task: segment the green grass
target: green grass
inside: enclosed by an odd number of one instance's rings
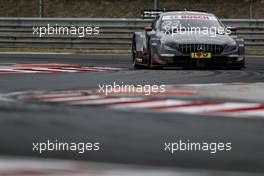
[[[264,50],[246,50],[246,55],[260,56],[264,56]]]

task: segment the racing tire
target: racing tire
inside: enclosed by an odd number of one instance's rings
[[[137,63],[136,59],[135,55],[136,57],[136,44],[134,38],[132,41],[131,47],[131,51],[132,63],[132,67],[135,69],[140,69],[143,67]]]
[[[228,70],[241,70],[246,67],[227,67]]]
[[[148,58],[149,56],[148,63],[148,67],[147,65],[148,69],[153,69],[156,67],[153,67],[152,62],[152,57],[150,44],[148,44]]]
[[[164,68],[161,66],[153,66],[152,61],[152,57],[150,49],[148,55],[149,55],[148,68],[148,69],[155,70],[161,70]]]

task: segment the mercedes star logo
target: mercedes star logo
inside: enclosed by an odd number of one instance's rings
[[[204,52],[206,48],[205,49],[205,45],[198,45],[197,50],[197,51],[202,52]]]

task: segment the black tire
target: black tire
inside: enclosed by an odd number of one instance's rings
[[[137,63],[135,56],[136,54],[136,43],[134,38],[133,38],[131,46],[131,51],[132,65],[134,69],[138,69],[142,68],[142,66],[138,64]]]
[[[234,70],[241,70],[245,67],[236,67],[234,68],[232,69]]]
[[[148,52],[149,58],[148,65],[148,69],[155,70],[161,70],[164,68],[161,66],[154,66],[152,65],[152,61],[151,50],[149,46]]]
[[[151,48],[149,42],[148,45],[148,55],[149,57],[148,64],[147,68],[148,66],[148,69],[153,69],[152,62]]]
[[[235,66],[231,67],[227,67],[228,70],[240,70],[244,68],[244,67],[237,66],[233,67]]]
[[[133,38],[131,46],[131,52],[132,64],[133,68],[137,68],[137,65],[135,55],[136,54],[135,47],[135,42],[134,38]]]
[[[137,64],[135,59],[133,63],[133,68],[136,69],[142,69],[143,67],[142,66]]]

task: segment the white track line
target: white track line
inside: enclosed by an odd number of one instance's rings
[[[21,157],[17,158],[6,158],[0,157],[0,175],[11,176],[76,176],[213,176],[249,176],[247,175],[256,176],[263,176],[263,173],[256,173],[228,171],[220,171],[201,169],[183,169],[172,167],[146,166],[142,166],[123,164],[92,162],[77,161],[61,160],[50,159],[28,158]]]
[[[48,99],[59,98],[74,97],[83,96],[85,95],[81,92],[74,92],[72,93],[63,93],[65,94],[59,93],[53,93],[43,94],[37,95],[39,94],[33,95],[35,94],[31,95],[30,94],[28,95],[23,95],[23,92],[22,95],[18,95],[18,98],[21,99],[27,99],[25,100],[32,99],[41,99],[39,100]]]
[[[75,105],[105,105],[113,103],[117,103],[124,102],[133,101],[144,100],[144,98],[107,98],[103,99],[95,100],[84,101],[80,101],[68,102],[68,104]]]
[[[45,92],[39,95],[38,93],[30,95],[28,94],[18,96],[18,99],[22,99],[42,102],[49,103],[62,103],[70,105],[104,106],[110,108],[114,109],[127,110],[137,110],[151,112],[176,113],[194,114],[207,115],[214,115],[234,117],[264,117],[264,105],[259,103],[252,103],[230,102],[219,103],[217,102],[195,101],[188,100],[168,99],[163,99],[140,97],[114,97],[95,94],[90,91],[80,91],[71,91],[53,92],[45,94]]]
[[[53,67],[55,68],[49,67],[12,67],[14,68],[10,68],[0,69],[0,73],[45,73],[62,72],[76,73],[79,72],[94,72],[111,71],[117,71],[122,69],[120,68],[100,67]]]
[[[70,97],[66,97],[54,98],[40,99],[40,102],[66,102],[77,101],[92,100],[96,100],[105,98],[103,96],[93,95],[83,96],[85,95],[79,95],[81,96]]]
[[[207,83],[203,84],[175,84],[165,86],[167,87],[201,87],[208,86],[206,87],[210,86],[208,87],[223,86],[233,86],[246,85],[253,84],[251,83],[235,82],[231,83],[209,83],[205,84]]]
[[[156,100],[154,101],[146,102],[136,103],[138,102],[127,104],[111,105],[110,106],[110,107],[120,109],[138,109],[151,108],[158,107],[162,105],[167,106],[176,105],[180,105],[188,103],[190,101],[174,100]]]
[[[0,74],[3,73],[41,73],[41,71],[27,70],[12,69],[0,69]]]
[[[182,107],[176,108],[178,107],[166,109],[160,111],[172,112],[176,112],[193,113],[209,113],[213,111],[222,110],[226,110],[236,108],[254,107],[255,107],[259,104],[252,104],[234,103],[221,103],[221,104],[203,105],[196,105],[189,107]]]
[[[256,110],[252,111],[244,111],[238,112],[228,113],[229,116],[238,117],[264,117],[264,110]],[[222,114],[225,115],[225,113]],[[220,112],[219,114],[221,114]]]

